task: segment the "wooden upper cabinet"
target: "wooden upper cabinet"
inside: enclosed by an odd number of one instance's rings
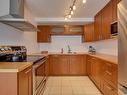
[[[104,7],[104,9],[102,11],[102,39],[109,39],[111,35],[111,30],[112,16],[112,2],[111,1],[106,5],[108,6]]]
[[[102,13],[100,11],[95,17],[95,21],[94,25],[95,31],[94,36],[94,40],[97,41],[102,39]]]
[[[42,43],[52,42],[51,41],[50,30],[50,26],[40,26],[42,25],[38,26],[38,29],[41,31],[37,32],[37,42]]]
[[[84,42],[90,42],[94,41],[94,23],[90,23],[92,24],[88,24],[84,26],[84,35],[83,33],[84,37]]]
[[[120,0],[111,0],[101,11],[96,14],[95,19],[95,32],[94,37],[96,41],[100,40],[109,39],[111,36],[111,23],[115,22],[116,20],[117,22],[117,5],[119,1]]]
[[[51,26],[51,35],[82,35],[83,33],[83,26],[77,25],[78,26],[74,25],[73,26],[69,25],[65,25],[63,26]]]

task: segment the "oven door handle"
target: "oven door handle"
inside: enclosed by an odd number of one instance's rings
[[[33,69],[37,69],[37,68],[46,62],[46,58],[45,60],[38,62],[33,65]]]

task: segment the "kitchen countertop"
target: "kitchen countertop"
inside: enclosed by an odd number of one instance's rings
[[[31,62],[0,62],[0,72],[19,72],[27,68],[27,67],[32,66],[33,63]]]
[[[104,54],[97,53],[95,54],[90,54],[86,52],[81,52],[71,53],[67,53],[53,52],[49,52],[48,54],[44,54],[38,53],[30,54],[33,55],[41,55],[39,56],[43,55],[41,56],[47,56],[56,54],[63,55],[89,55],[103,60],[113,63],[117,64],[118,63],[118,59],[117,56],[115,56]],[[0,62],[0,72],[19,72],[25,69],[30,66],[32,66],[33,62]]]
[[[104,54],[97,53],[95,54],[90,54],[86,53],[89,55],[103,60],[116,64],[118,64],[118,57],[116,56]]]
[[[84,54],[92,56],[106,61],[113,63],[118,64],[118,57],[113,55],[103,54],[101,53],[91,54],[87,52],[80,52],[72,53],[68,53],[64,52],[66,53],[54,52],[49,52],[48,54],[44,54],[38,53],[32,54],[35,55],[46,55],[44,56],[52,55],[56,55],[54,54],[59,55],[84,55]]]

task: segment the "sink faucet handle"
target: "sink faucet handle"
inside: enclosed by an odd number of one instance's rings
[[[71,49],[69,45],[68,46],[68,53],[71,53]]]

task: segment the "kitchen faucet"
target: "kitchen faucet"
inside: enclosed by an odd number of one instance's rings
[[[69,45],[68,46],[68,53],[72,53],[72,51]]]

